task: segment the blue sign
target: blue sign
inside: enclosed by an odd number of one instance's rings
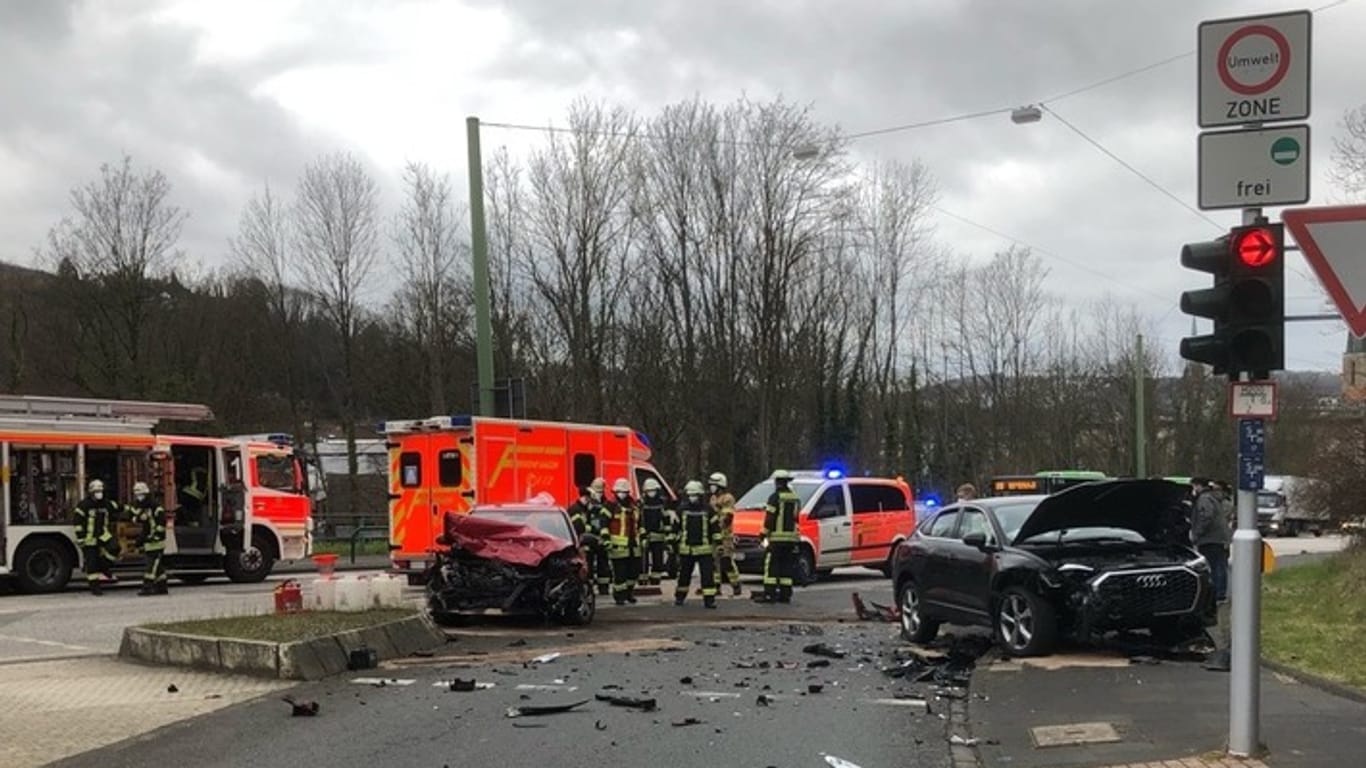
[[[1239,490],[1256,491],[1262,488],[1265,472],[1265,423],[1263,419],[1239,419],[1239,427],[1238,486]]]
[[[1261,489],[1263,485],[1265,472],[1264,463],[1261,457],[1239,456],[1238,490],[1256,491]]]

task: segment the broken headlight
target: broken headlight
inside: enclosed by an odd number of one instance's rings
[[[1040,577],[1044,584],[1051,588],[1059,588],[1067,581],[1073,581],[1086,578],[1096,571],[1093,567],[1077,563],[1064,563],[1053,570],[1042,573]]]

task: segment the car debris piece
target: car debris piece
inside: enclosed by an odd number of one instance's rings
[[[976,738],[968,737],[968,739],[957,734],[953,734],[949,739],[949,743],[953,745],[968,746],[977,746],[980,741]]]
[[[813,683],[808,685],[807,691],[811,694],[820,694],[823,690],[823,685]]]
[[[546,664],[552,662],[561,656],[561,652],[553,652],[538,656],[532,659],[532,663],[537,664]]]
[[[900,620],[899,612],[890,607],[873,602],[865,604],[858,592],[852,592],[851,596],[857,618],[862,621],[895,622]]]
[[[320,707],[317,701],[298,701],[291,695],[288,694],[281,697],[284,702],[290,704],[292,709],[291,716],[315,716],[318,714]]]
[[[833,768],[860,768],[860,766],[854,763],[839,757],[831,755],[825,755],[824,758],[826,763]]]
[[[542,723],[513,723],[513,728],[542,728],[546,727],[546,724]]]
[[[455,692],[470,692],[478,690],[486,690],[494,688],[495,684],[491,682],[479,682],[474,679],[465,680],[459,678],[455,678],[448,683],[448,690]],[[437,686],[441,685],[438,682]]]
[[[692,685],[694,681],[691,676],[683,676],[679,681],[680,684],[685,685]]]
[[[788,635],[805,636],[819,636],[824,634],[824,630],[818,626],[806,624],[789,624],[786,631]]]
[[[816,643],[803,647],[803,652],[810,654],[833,659],[842,659],[847,656],[847,652],[832,647],[824,643]]]
[[[775,701],[774,697],[767,694],[760,694],[755,701],[758,706],[769,706]]]
[[[671,725],[675,727],[683,727],[703,724],[703,721],[694,717],[688,717],[681,720],[672,721]]]
[[[811,669],[829,667],[831,664],[830,660],[826,659],[815,659],[807,662],[806,666]]]
[[[569,712],[591,701],[586,699],[566,704],[552,705],[524,705],[516,707],[511,707],[506,710],[506,717],[511,718],[557,714]]]
[[[599,731],[607,731],[607,725],[600,720],[596,720],[595,723],[595,729]]]
[[[167,688],[167,693],[178,693],[179,691],[178,687],[174,684],[170,684]]]
[[[509,643],[508,642],[508,647],[523,647],[528,644],[526,638],[520,638]]]
[[[734,667],[740,669],[755,669],[758,665],[751,661],[737,661],[732,663]]]
[[[636,709],[644,711],[654,711],[657,707],[657,700],[653,698],[642,698],[601,694],[596,694],[596,700],[605,702],[613,706]]]

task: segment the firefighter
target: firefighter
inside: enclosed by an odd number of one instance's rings
[[[114,525],[120,512],[118,503],[105,497],[104,483],[97,478],[88,482],[88,495],[75,506],[73,513],[76,540],[82,547],[87,580],[92,595],[99,596],[103,595],[102,580],[113,580],[111,567],[114,560],[117,543],[114,534]]]
[[[637,603],[634,591],[639,576],[640,564],[640,509],[630,494],[630,486],[626,479],[620,478],[613,482],[613,498],[605,504],[608,522],[607,546],[612,568],[612,594],[616,605]]]
[[[715,511],[704,497],[704,489],[700,481],[692,480],[685,485],[684,492],[685,496],[679,507],[679,564],[678,579],[675,591],[675,605],[680,606],[684,604],[689,588],[694,564],[699,569],[704,608],[715,609],[717,591],[713,567],[713,555],[720,538],[720,527]]]
[[[137,595],[168,595],[167,575],[163,565],[163,557],[166,540],[166,516],[164,508],[151,498],[149,486],[143,482],[136,482],[133,488],[135,502],[132,509],[132,521],[141,525],[140,542],[146,561],[146,570],[143,577],[143,585]]]
[[[734,558],[735,550],[733,528],[736,499],[728,490],[726,476],[719,472],[713,472],[708,479],[711,494],[710,503],[716,511],[720,528],[720,542],[715,555],[715,565],[718,583],[725,583],[731,586],[733,595],[738,596],[742,593],[739,570]]]
[[[647,478],[643,484],[643,499],[641,503],[641,523],[643,543],[644,565],[643,572],[649,585],[659,585],[666,573],[672,573],[670,566],[666,561],[666,552],[672,548],[672,538],[677,517],[675,512],[669,508],[668,499],[661,492],[661,485],[653,478]]]
[[[610,560],[607,547],[607,534],[608,520],[603,502],[606,485],[604,478],[596,477],[589,486],[590,502],[588,514],[588,526],[595,539],[590,550],[590,560],[594,577],[599,595],[609,595],[612,581]]]
[[[775,491],[769,498],[765,508],[765,516],[762,532],[766,542],[763,578],[763,592],[754,594],[754,601],[768,603],[791,603],[793,576],[799,545],[798,541],[797,520],[802,500],[790,488],[792,474],[786,470],[777,470],[773,476]]]

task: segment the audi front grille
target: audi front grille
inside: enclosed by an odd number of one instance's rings
[[[1109,614],[1138,619],[1154,616],[1165,616],[1189,613],[1195,610],[1200,596],[1200,577],[1185,566],[1137,571],[1114,571],[1101,574],[1091,583],[1096,595],[1109,609]]]

